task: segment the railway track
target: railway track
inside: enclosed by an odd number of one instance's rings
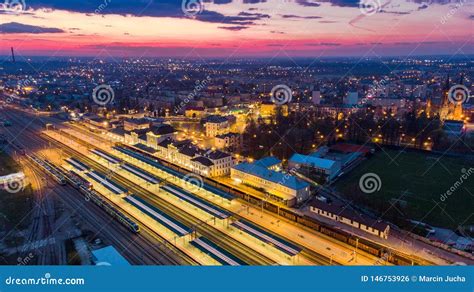
[[[212,227],[207,223],[202,221],[190,214],[169,203],[165,200],[157,196],[151,192],[139,186],[125,178],[115,173],[113,177],[114,181],[125,187],[131,192],[148,201],[151,202],[170,216],[188,226],[192,227],[197,232],[217,243],[223,248],[240,258],[247,263],[253,265],[272,265],[276,264],[274,261],[256,252],[222,232]],[[106,173],[110,171],[110,170],[86,156],[72,149],[69,149],[65,152],[71,156],[79,158],[96,170]],[[47,139],[51,139],[51,143],[60,143],[50,138]]]
[[[217,230],[206,230],[206,224],[202,224],[202,222],[196,222],[196,219],[188,214],[181,212],[181,216],[178,220],[191,226],[195,227],[196,231],[212,240],[218,241],[221,236],[221,232]],[[168,213],[175,214],[177,209],[168,209],[169,203],[140,187],[140,190],[134,192],[140,196],[158,206]],[[300,256],[302,256],[319,265],[336,265],[340,264],[327,257],[303,247],[303,250]],[[255,261],[248,257],[248,253],[244,252],[246,248],[239,246],[233,248],[231,247],[232,243],[222,243],[219,241],[222,247],[227,249],[238,250],[234,253],[241,255],[242,259],[253,264],[275,264],[272,261],[264,260],[265,263],[255,263]],[[125,179],[123,181],[117,181],[131,190],[136,187],[136,185]],[[86,157],[89,163],[102,171],[109,171],[104,167],[96,162],[90,160]],[[88,142],[78,139],[71,135],[71,138],[76,138],[73,139],[89,149],[93,147]],[[69,153],[73,156],[77,156],[78,152],[73,153]],[[50,143],[60,143],[54,140],[53,139]],[[219,235],[216,236],[216,231]],[[238,214],[236,217],[239,218]]]
[[[108,239],[116,246],[125,253],[132,262],[136,264],[151,264],[174,265],[195,265],[199,263],[183,254],[181,258],[169,254],[169,247],[164,248],[163,243],[165,239],[160,236],[155,232],[145,226],[142,226],[142,232],[138,235],[134,235],[120,225],[115,223],[114,219],[105,214],[102,210],[91,203],[81,209],[81,214],[91,220],[87,220],[88,224],[95,225],[98,235],[107,235]],[[61,192],[61,200],[69,207],[74,210],[78,210],[77,205],[79,199],[84,205],[86,202],[76,189],[69,186],[61,187],[62,188],[69,188],[69,192]],[[29,129],[25,129],[31,133],[28,134],[28,143],[24,143],[26,138],[20,137],[14,137],[17,141],[30,146],[29,148],[42,148],[47,140],[36,136],[39,134]],[[103,227],[108,227],[112,224],[117,225],[116,229],[121,229],[119,237],[108,229]],[[101,223],[96,220],[97,214],[103,214],[107,220],[106,224]],[[24,123],[22,119],[13,115],[9,115],[10,119]],[[89,209],[98,209],[93,215]],[[128,241],[122,239],[126,239],[132,237],[132,239]],[[129,252],[133,248],[134,252]],[[70,194],[78,194],[73,196]]]

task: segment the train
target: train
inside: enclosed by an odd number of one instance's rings
[[[105,200],[103,199],[101,195],[94,190],[92,184],[80,176],[75,172],[71,170],[66,177],[67,182],[68,182],[82,194],[84,195],[86,201],[91,201],[102,209],[123,225],[129,230],[136,234],[140,232],[140,228],[138,224],[113,206]]]
[[[287,208],[283,208],[267,201],[263,201],[259,198],[231,187],[224,187],[219,183],[212,179],[206,178],[205,181],[243,200],[255,205],[262,207],[268,211],[276,214],[288,220],[324,234],[345,243],[358,249],[383,259],[386,261],[395,265],[421,265],[422,261],[416,261],[410,257],[408,257],[392,249],[358,236],[353,235],[348,232],[338,229],[317,220],[315,218],[300,214]]]
[[[71,170],[67,172],[68,174],[69,181],[75,188],[79,188],[81,185],[86,187],[89,190],[93,190],[93,184],[82,177],[73,170]]]
[[[86,186],[82,185],[79,187],[79,191],[84,195],[86,200],[90,200],[105,211],[115,219],[118,221],[128,229],[134,233],[139,233],[140,229],[139,225],[134,221],[118,210],[109,203],[102,198],[102,196],[93,190],[89,190]]]
[[[268,211],[278,215],[288,220],[296,223],[329,236],[335,239],[380,258],[389,263],[396,265],[421,265],[429,263],[421,259],[415,259],[390,248],[363,238],[354,235],[348,232],[335,228],[316,219],[276,205],[268,201],[264,201],[260,198],[243,192],[233,187],[225,186],[213,179],[206,177],[204,182],[228,193],[234,196],[261,208],[263,203],[263,208]],[[190,172],[176,165],[160,159],[143,150],[123,144],[119,145],[156,160],[164,165],[182,173]]]
[[[64,175],[62,173],[60,169],[55,166],[50,162],[46,160],[41,159],[34,155],[25,155],[37,165],[47,172],[58,184],[62,185],[66,185],[66,179]]]

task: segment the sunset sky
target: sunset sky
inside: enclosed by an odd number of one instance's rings
[[[5,1],[0,13],[0,55],[7,55],[12,45],[20,55],[69,56],[104,56],[142,57],[161,56],[202,57],[228,57],[251,56],[274,57],[297,56],[364,56],[447,54],[465,55],[474,54],[474,0],[368,0],[380,9],[375,14],[367,13],[357,0],[205,0],[196,15],[185,15],[181,1],[121,0],[49,0],[40,1],[26,0],[22,11],[13,11],[11,2],[23,4],[23,0],[0,0],[0,5]]]

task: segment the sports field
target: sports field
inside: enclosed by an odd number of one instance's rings
[[[348,198],[367,206],[383,214],[385,218],[393,220],[398,223],[403,222],[403,218],[419,220],[434,226],[454,228],[467,225],[474,224],[474,168],[474,162],[458,158],[426,154],[418,152],[403,152],[391,150],[381,150],[364,162],[350,173],[336,182],[335,187]],[[368,173],[373,173],[380,177],[379,190],[369,194],[362,192],[359,183],[361,177]],[[452,193],[442,197],[448,190]]]

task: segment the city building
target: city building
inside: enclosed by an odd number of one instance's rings
[[[108,129],[112,128],[112,125],[108,119],[97,116],[90,116],[84,115],[83,117],[86,124],[87,125],[92,129]]]
[[[125,119],[123,123],[124,125],[124,130],[127,131],[139,130],[146,129],[150,128],[150,124],[151,124],[149,120],[144,118],[139,118],[141,119]]]
[[[142,128],[131,130],[126,130],[121,127],[114,128],[109,130],[106,134],[113,141],[132,145],[137,144],[142,144],[156,149],[158,144],[164,140],[170,138],[174,138],[177,132],[173,127],[167,124],[159,124],[146,128]],[[134,126],[129,125],[128,127],[129,129]]]
[[[352,106],[357,105],[359,100],[358,96],[358,92],[350,92],[347,94],[348,95],[344,97],[343,102],[346,105]]]
[[[371,148],[366,146],[346,143],[340,143],[330,146],[322,146],[315,151],[307,155],[295,154],[289,159],[289,169],[294,169],[301,174],[313,178],[319,179],[323,182],[332,182],[340,175],[349,171],[361,162],[373,152]]]
[[[160,158],[169,162],[180,166],[206,177],[216,177],[229,175],[231,167],[234,165],[232,157],[230,154],[217,150],[212,149],[208,150],[201,149],[196,146],[189,140],[179,141],[175,141],[171,139],[166,139],[157,145],[157,150],[156,155]]]
[[[217,135],[214,140],[214,146],[218,149],[222,149],[230,151],[236,151],[242,149],[243,145],[243,137],[241,134],[235,133],[226,133],[228,134]]]
[[[255,164],[271,170],[278,171],[280,171],[282,168],[282,161],[277,158],[272,156],[268,156],[254,162]]]
[[[229,133],[230,131],[230,125],[229,121],[226,117],[215,115],[211,115],[206,118],[205,123],[206,136],[209,137],[215,137],[219,135],[223,135]]]
[[[340,162],[341,166],[341,170],[343,171],[355,164],[362,161],[363,158],[368,156],[372,152],[371,148],[364,146],[352,144],[341,143],[330,146],[323,146],[318,149],[314,152],[309,155],[311,156],[331,160],[335,161]]]
[[[192,107],[190,106],[186,108],[185,113],[185,117],[199,119],[204,118],[206,114],[206,112],[204,107]]]
[[[304,155],[296,153],[289,158],[288,169],[296,169],[300,173],[307,176],[311,177],[315,176],[321,179],[325,182],[329,182],[335,179],[341,170],[341,162],[309,155]]]
[[[450,99],[449,95],[451,86],[450,76],[448,75],[444,85],[441,99],[440,104],[435,105],[431,99],[427,100],[426,108],[425,110],[429,116],[433,114],[439,115],[440,119],[444,121],[445,120],[454,120],[458,121],[462,120],[463,116],[463,101],[455,102],[455,97]],[[463,79],[462,76],[459,84],[463,85]]]
[[[91,260],[94,265],[103,266],[130,266],[130,263],[112,246],[109,246],[102,248],[92,251],[91,256]]]
[[[346,224],[350,226],[354,227],[366,232],[377,236],[381,238],[388,239],[389,234],[390,230],[390,226],[386,223],[382,221],[371,219],[363,216],[359,214],[349,206],[337,205],[333,203],[327,203],[323,201],[315,199],[310,204],[309,210],[313,213],[328,219]]]
[[[261,117],[266,118],[272,117],[276,115],[278,111],[279,109],[284,117],[288,115],[288,104],[278,105],[270,101],[267,102],[263,102],[260,104],[259,111]]]
[[[319,91],[312,91],[312,95],[311,102],[316,105],[322,104],[321,103],[321,92]]]
[[[241,163],[231,168],[231,177],[235,182],[245,184],[267,193],[270,198],[271,199],[284,204],[290,207],[302,202],[309,198],[311,190],[309,184],[289,174],[279,172],[269,169],[254,163]]]

